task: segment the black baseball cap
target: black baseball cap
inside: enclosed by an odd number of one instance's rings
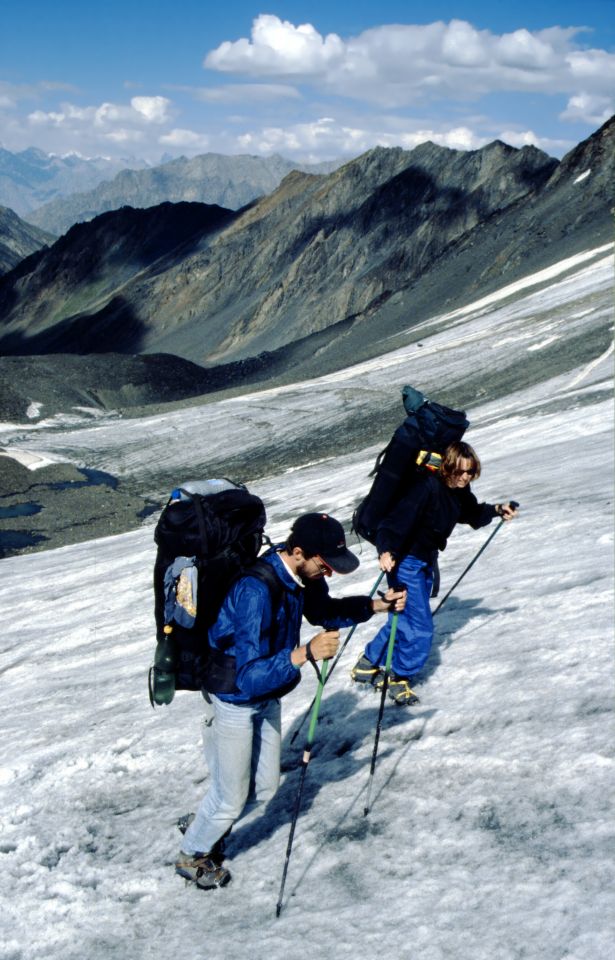
[[[341,524],[331,516],[323,513],[308,513],[296,518],[291,531],[295,545],[299,546],[309,557],[317,555],[335,571],[340,574],[347,574],[356,570],[360,563],[359,558],[347,548],[344,530]]]

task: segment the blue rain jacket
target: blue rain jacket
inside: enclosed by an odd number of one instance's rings
[[[233,585],[224,602],[217,620],[208,633],[212,648],[236,659],[236,692],[216,695],[222,700],[238,704],[283,696],[300,682],[300,669],[293,664],[290,658],[291,651],[299,644],[302,618],[304,614],[309,622],[327,629],[338,629],[368,620],[372,615],[371,599],[365,595],[336,599],[330,597],[325,580],[314,580],[302,588],[290,576],[276,551],[271,550],[261,558],[271,564],[284,589],[273,620],[271,592],[264,582],[248,575],[241,578]]]

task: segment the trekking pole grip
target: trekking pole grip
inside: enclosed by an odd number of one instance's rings
[[[319,682],[324,682],[323,678],[323,674],[326,674],[323,667],[323,672],[322,674],[318,666],[317,662],[313,654],[311,647],[311,639],[306,645],[306,658],[308,662],[312,665],[315,671],[318,678]]]

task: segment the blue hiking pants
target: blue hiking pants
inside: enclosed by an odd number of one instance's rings
[[[404,611],[399,614],[391,668],[397,676],[410,677],[419,672],[428,658],[433,638],[433,621],[429,602],[433,581],[433,568],[429,563],[410,555],[405,557],[396,569],[394,579],[395,583],[403,585],[407,591],[407,599]],[[384,667],[385,664],[393,614],[389,614],[387,622],[365,648],[365,655],[372,663]]]

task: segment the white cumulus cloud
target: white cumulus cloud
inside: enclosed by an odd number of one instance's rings
[[[59,124],[65,121],[65,114],[61,112],[45,112],[41,110],[32,111],[28,116],[29,122],[34,126]]]
[[[557,65],[558,53],[553,42],[546,37],[542,37],[538,34],[533,34],[526,29],[519,29],[512,33],[506,34],[495,40],[493,46],[495,62],[503,66],[518,69],[538,71],[547,69]]]
[[[392,115],[383,115],[377,120],[364,118],[364,123],[357,117],[353,123],[330,117],[322,117],[312,122],[304,122],[283,126],[263,125],[226,139],[224,149],[232,153],[245,151],[264,155],[278,153],[307,162],[356,156],[376,146],[399,147],[410,150],[427,141],[456,150],[476,150],[497,139],[519,148],[532,145],[550,154],[562,154],[574,146],[574,142],[542,138],[531,130],[510,130],[498,128],[480,132],[469,125],[457,124],[427,126]]]
[[[593,95],[585,92],[570,98],[566,108],[560,115],[561,120],[578,121],[599,126],[608,120],[615,112],[615,95],[611,96]]]
[[[477,136],[469,127],[459,126],[441,130],[426,128],[409,130],[401,128],[393,130],[340,123],[329,117],[323,117],[311,123],[300,123],[286,127],[266,126],[261,129],[245,133],[237,137],[237,143],[241,149],[266,154],[274,152],[290,155],[298,155],[311,160],[357,155],[376,146],[392,147],[400,146],[406,149],[412,149],[421,143],[429,140],[440,145],[458,149],[476,149],[486,143],[489,138]]]
[[[128,144],[141,143],[144,138],[143,131],[132,128],[116,128],[103,134],[107,140],[119,144]]]
[[[334,34],[323,36],[310,24],[296,26],[271,14],[262,14],[254,20],[250,38],[226,41],[206,56],[204,66],[218,71],[272,79],[293,76],[328,92],[394,107],[438,99],[475,99],[495,91],[523,91],[574,96],[586,91],[605,95],[615,87],[615,55],[603,50],[579,50],[576,39],[586,29],[554,27],[536,31],[520,29],[502,35],[475,28],[470,22],[456,19],[424,25],[400,24],[378,26],[346,40]]]
[[[88,154],[101,149],[109,150],[112,144],[119,148],[133,144],[147,148],[152,152],[161,128],[170,123],[173,117],[172,101],[163,96],[135,96],[127,103],[117,103],[106,101],[97,105],[82,106],[71,102],[62,103],[55,109],[45,110],[37,109],[26,115],[27,130],[38,132],[36,137],[57,152],[60,146],[63,152],[72,148]]]
[[[86,124],[109,131],[116,125],[134,125],[138,127],[151,124],[161,124],[169,120],[171,101],[163,97],[133,97],[129,105],[105,102],[97,106],[80,107],[71,103],[63,103],[58,111],[49,111],[37,110],[30,113],[27,118],[33,125],[61,125],[72,126],[78,124]]]
[[[456,20],[451,22],[447,30],[441,33],[441,28],[438,24],[438,34],[440,34],[442,61],[452,66],[481,68],[487,66],[489,61],[486,52],[485,37],[469,23]]]
[[[135,96],[130,100],[131,108],[138,114],[148,123],[163,124],[169,119],[169,108],[172,102],[163,96]]]
[[[273,15],[262,14],[254,20],[251,40],[243,38],[237,41],[226,41],[207,55],[203,64],[207,67],[225,72],[244,72],[253,75],[306,76],[323,73],[333,65],[343,59],[345,48],[343,41],[334,33],[323,37],[310,23],[296,26]]]
[[[207,150],[210,142],[207,135],[201,134],[188,129],[175,128],[167,133],[161,135],[158,139],[159,143],[170,148],[197,150]]]

